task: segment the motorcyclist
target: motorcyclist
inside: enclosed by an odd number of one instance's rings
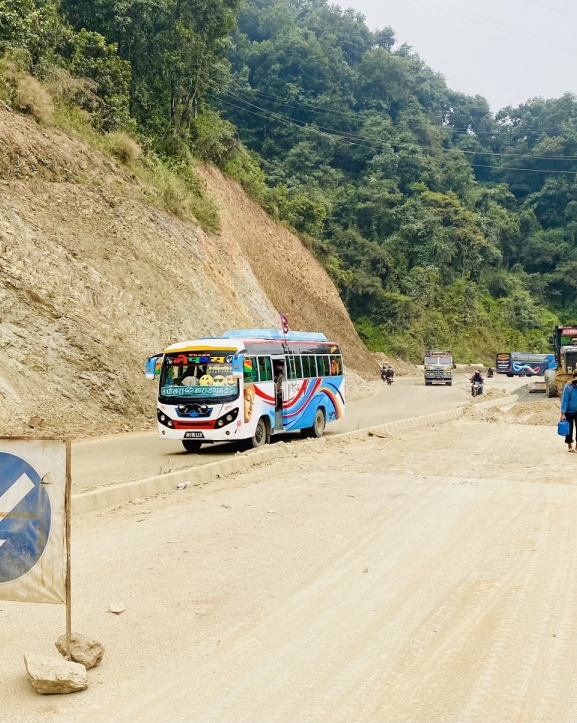
[[[493,371],[492,367],[489,367],[487,371],[487,374],[488,378],[492,378],[494,374],[494,369]]]
[[[475,370],[475,374],[471,377],[470,381],[473,386],[477,382],[480,386],[479,394],[483,394],[483,389],[484,379],[479,370]]]
[[[395,372],[392,366],[390,364],[385,371],[385,378],[394,378]]]
[[[387,370],[385,366],[383,366],[385,365],[381,366],[380,373],[381,378],[384,382],[386,379],[386,374]]]

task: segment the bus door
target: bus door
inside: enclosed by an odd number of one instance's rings
[[[283,385],[286,375],[286,371],[285,356],[272,356],[275,405],[275,431],[283,431]]]

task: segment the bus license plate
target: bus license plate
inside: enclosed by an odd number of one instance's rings
[[[187,431],[189,432],[185,432],[184,437],[185,439],[196,438],[204,438],[204,434],[202,432],[194,431]]]

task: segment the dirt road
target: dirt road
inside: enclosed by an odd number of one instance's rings
[[[73,444],[73,483],[75,492],[86,491],[100,486],[145,478],[158,474],[216,461],[237,453],[238,447],[231,445],[206,445],[197,456],[185,453],[180,442],[161,440],[155,432],[124,434],[81,442]],[[398,379],[391,388],[379,383],[377,395],[348,403],[345,418],[327,427],[327,436],[406,418],[423,415],[455,408],[468,400],[465,378],[459,377],[455,386],[426,388],[420,379]],[[519,379],[500,378],[489,381],[488,387],[512,391],[524,382]],[[290,439],[291,435],[283,435],[281,439]]]
[[[23,676],[22,652],[50,653],[63,623],[63,609],[1,603],[2,655],[0,659],[0,707],[3,723],[34,721],[87,723],[172,721],[217,722],[267,722],[480,721],[574,721],[577,717],[577,587],[576,542],[577,487],[574,483],[577,460],[567,455],[553,428],[461,421],[397,438],[348,443],[333,441],[325,449],[296,454],[287,445],[284,459],[199,489],[186,490],[77,520],[74,541],[75,629],[102,640],[107,649],[103,667],[90,672],[91,689],[73,696],[43,699],[32,692]],[[123,600],[128,610],[118,618],[105,611],[111,600]]]

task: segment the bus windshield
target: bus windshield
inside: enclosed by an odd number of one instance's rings
[[[165,398],[221,401],[239,396],[239,380],[232,375],[232,356],[229,351],[220,354],[214,351],[206,352],[199,352],[195,351],[174,353],[165,355],[161,371],[160,386],[160,396]]]

